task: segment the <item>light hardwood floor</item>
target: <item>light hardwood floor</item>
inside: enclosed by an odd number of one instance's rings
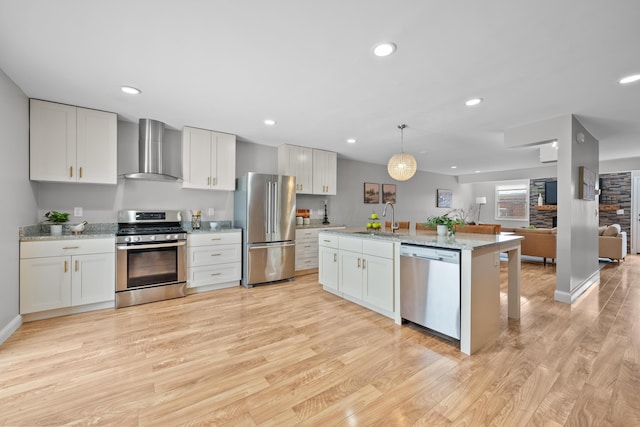
[[[136,425],[169,426],[187,424],[245,426],[334,425],[394,425],[539,426],[640,425],[640,258],[631,255],[619,266],[612,262],[601,270],[601,280],[574,306],[553,302],[555,267],[522,262],[522,320],[506,320],[506,265],[502,265],[502,334],[497,342],[473,356],[464,356],[453,344],[384,317],[322,291],[315,274],[301,277],[292,282],[246,289],[239,287],[129,308],[93,312],[25,324],[0,347],[0,425]]]

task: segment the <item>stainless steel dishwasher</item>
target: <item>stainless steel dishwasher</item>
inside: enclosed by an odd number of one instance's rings
[[[402,244],[400,251],[400,312],[401,318],[425,327],[439,335],[460,340],[460,251],[406,244]]]

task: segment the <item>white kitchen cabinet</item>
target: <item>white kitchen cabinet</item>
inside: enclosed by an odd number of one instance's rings
[[[337,153],[292,145],[282,145],[278,147],[278,173],[284,175],[291,175],[296,177],[296,194],[311,194],[336,195],[337,169]]]
[[[229,287],[238,286],[241,278],[241,261],[242,257],[241,232],[230,232],[226,233],[207,233],[197,234],[193,233],[188,235],[187,287],[193,291],[219,289]]]
[[[26,314],[77,306],[114,301],[115,297],[115,239],[80,239],[72,240],[20,242],[20,314]]]
[[[188,127],[183,127],[183,188],[235,191],[236,139],[235,135]]]
[[[338,291],[339,275],[338,244],[338,238],[334,235],[319,233],[319,263],[318,280],[320,284],[335,291]]]
[[[339,236],[338,241],[338,292],[361,304],[387,315],[393,314],[394,309],[394,243],[355,237],[347,237]],[[319,237],[324,240],[324,234]],[[319,275],[325,275],[324,270]]]
[[[337,153],[323,150],[319,150],[313,149],[313,194],[336,195],[337,171]]]
[[[318,246],[318,235],[321,229],[296,229],[295,271],[298,274],[305,271],[315,269],[318,267],[318,255],[319,251]]]
[[[296,194],[313,194],[313,175],[312,171],[313,165],[313,150],[309,148],[292,145],[282,145],[278,147],[278,173],[284,175],[295,176],[296,180]]]
[[[30,179],[36,181],[48,181],[107,184],[117,184],[117,114],[39,100],[30,99]]]

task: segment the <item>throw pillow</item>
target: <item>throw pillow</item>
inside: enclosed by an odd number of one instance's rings
[[[620,232],[621,229],[619,224],[614,224],[609,226],[608,226],[606,230],[604,231],[603,236],[617,236]]]
[[[603,235],[603,234],[607,228],[607,226],[600,226],[598,229],[598,233],[600,236]]]

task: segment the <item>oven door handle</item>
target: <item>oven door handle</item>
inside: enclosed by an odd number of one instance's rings
[[[164,243],[153,244],[137,245],[120,245],[116,246],[116,250],[123,250],[144,249],[151,249],[167,247],[175,247],[182,246],[186,245],[186,241],[178,241],[180,242]]]

